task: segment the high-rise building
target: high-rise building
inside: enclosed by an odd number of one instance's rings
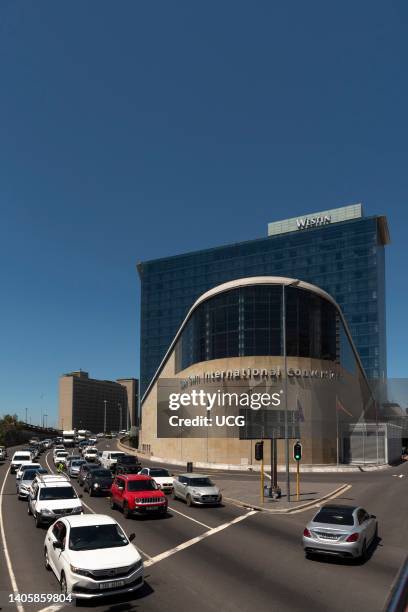
[[[116,381],[90,379],[88,373],[83,371],[76,371],[61,376],[59,383],[59,428],[63,430],[74,429],[86,429],[95,433],[100,432],[118,431],[136,424],[137,420],[138,388],[138,381],[134,379],[120,379]]]
[[[385,264],[384,246],[390,242],[386,216],[364,216],[361,203],[349,206],[270,223],[267,237],[139,263],[138,270],[141,282],[141,335],[140,390],[142,396],[158,368],[185,316],[198,297],[217,285],[241,278],[261,276],[276,276],[292,278],[311,283],[329,293],[341,308],[368,378],[386,377]]]

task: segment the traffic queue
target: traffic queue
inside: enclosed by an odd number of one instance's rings
[[[81,441],[77,447],[68,452],[60,440],[33,441],[26,447],[15,451],[10,461],[10,473],[15,474],[18,499],[27,501],[27,514],[32,517],[37,528],[46,527],[43,549],[44,567],[53,572],[58,580],[64,601],[74,601],[130,593],[142,587],[144,580],[143,558],[132,543],[136,534],[126,535],[120,525],[112,515],[85,513],[85,504],[81,501],[86,492],[90,497],[105,496],[109,499],[111,510],[121,510],[125,519],[139,515],[165,516],[168,509],[168,495],[182,499],[189,505],[220,505],[222,498],[220,491],[207,476],[196,474],[182,474],[175,478],[164,468],[143,468],[137,456],[114,450],[99,451],[97,447],[98,438]],[[57,473],[50,473],[38,460],[41,453],[52,448],[52,461]],[[75,480],[84,493],[78,493],[73,484]]]

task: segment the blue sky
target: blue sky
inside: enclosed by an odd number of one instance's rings
[[[387,250],[388,363],[390,376],[406,377],[407,309],[408,293],[406,278],[408,212],[407,131],[408,85],[406,73],[408,8],[404,1],[281,3],[267,1],[167,2],[71,2],[4,0],[0,4],[0,228],[1,273],[0,327],[0,413],[15,412],[24,417],[26,406],[34,422],[44,410],[56,422],[58,375],[81,367],[94,377],[111,379],[138,375],[139,286],[135,266],[138,261],[265,235],[269,221],[362,201],[367,214],[387,214],[393,243]]]

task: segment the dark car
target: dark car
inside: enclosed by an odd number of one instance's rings
[[[114,471],[117,475],[122,474],[136,474],[140,471],[142,467],[140,462],[137,456],[133,455],[125,455],[118,458],[117,463],[112,466],[112,471]]]
[[[84,463],[80,468],[78,475],[78,482],[79,486],[83,486],[84,484],[85,479],[89,471],[100,468],[101,467],[96,464],[94,464]]]
[[[113,477],[110,470],[102,468],[97,469],[93,469],[88,471],[84,480],[84,491],[88,491],[90,496],[99,495],[103,495],[110,494],[111,486],[113,481]]]

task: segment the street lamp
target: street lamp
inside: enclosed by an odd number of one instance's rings
[[[106,435],[106,410],[107,400],[104,400],[104,432]]]
[[[290,502],[290,482],[289,459],[289,436],[288,411],[287,392],[288,388],[287,381],[287,356],[286,333],[286,295],[285,291],[286,287],[297,286],[300,281],[298,280],[294,280],[286,284],[282,284],[282,345],[284,361],[284,384],[285,406],[284,418],[285,440],[285,453],[286,475],[286,483],[287,501]]]

